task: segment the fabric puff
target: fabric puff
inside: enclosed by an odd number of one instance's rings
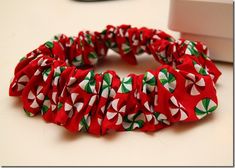
[[[20,96],[23,103],[24,111],[30,116],[34,116],[40,114],[46,122],[58,124],[73,133],[84,131],[96,135],[103,135],[111,131],[130,131],[134,130],[147,131],[155,131],[169,126],[176,122],[189,122],[198,120],[206,116],[216,110],[218,104],[216,92],[215,84],[221,74],[213,62],[209,59],[209,51],[204,43],[182,39],[175,39],[161,30],[152,29],[144,27],[138,28],[127,25],[114,26],[108,25],[105,30],[98,32],[83,31],[79,32],[77,36],[69,37],[63,34],[57,35],[51,40],[46,42],[22,58],[15,69],[14,76],[9,89],[9,96]],[[122,59],[130,64],[137,64],[136,55],[144,53],[150,54],[162,65],[154,70],[149,70],[140,75],[130,74],[125,77],[121,78],[113,71],[109,70],[102,73],[95,73],[92,67],[107,56],[108,49],[111,49],[120,55]]]

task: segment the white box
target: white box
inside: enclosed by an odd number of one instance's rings
[[[170,6],[170,10],[169,19],[168,25],[170,29],[176,31],[181,32],[181,37],[191,40],[201,41],[205,43],[209,47],[210,53],[210,57],[215,60],[229,62],[233,62],[233,1],[231,0],[171,0]]]

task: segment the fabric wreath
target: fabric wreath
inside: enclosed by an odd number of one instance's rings
[[[155,131],[171,125],[176,122],[188,122],[198,120],[213,112],[217,107],[217,99],[215,85],[218,78],[221,74],[208,56],[208,49],[203,43],[181,39],[176,40],[171,36],[160,30],[145,28],[136,28],[129,25],[121,25],[116,27],[109,25],[101,32],[80,31],[76,37],[68,37],[63,34],[55,36],[52,41],[48,41],[22,58],[15,69],[14,78],[10,86],[9,92],[10,96],[20,96],[22,100],[25,112],[30,116],[34,116],[40,114],[45,121],[58,124],[72,132],[85,131],[92,134],[99,135],[106,134],[109,130],[122,131],[129,131],[137,129],[143,131]],[[121,79],[114,71],[109,70],[102,73],[95,73],[92,67],[106,57],[108,48],[118,53],[122,59],[130,64],[137,64],[136,55],[144,53],[150,54],[162,65],[154,70],[149,70],[140,75],[131,74]]]

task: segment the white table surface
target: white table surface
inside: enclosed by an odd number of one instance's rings
[[[1,37],[0,44],[1,58],[0,65],[1,69],[0,96],[0,131],[1,135],[0,144],[0,165],[7,165],[125,165],[228,165],[232,165],[233,155],[233,90],[232,85],[233,77],[232,64],[217,63],[218,67],[223,73],[217,84],[219,107],[215,113],[200,121],[186,124],[182,123],[178,124],[155,133],[148,134],[141,132],[121,132],[108,135],[101,137],[96,137],[86,134],[79,134],[73,135],[57,125],[47,124],[39,117],[28,118],[22,110],[22,105],[18,99],[8,96],[8,91],[10,80],[13,76],[14,67],[22,56],[35,48],[40,44],[50,39],[53,35],[61,32],[70,35],[75,35],[80,30],[88,29],[91,30],[102,30],[106,24],[111,24],[118,25],[124,23],[131,24],[138,27],[143,26],[162,29],[178,38],[178,33],[167,30],[168,9],[169,1],[165,0],[118,0],[86,3],[73,0],[42,0],[38,1],[34,0],[8,0],[0,2]],[[122,76],[131,72],[136,73],[142,73],[147,69],[153,69],[160,64],[156,64],[151,57],[138,57],[139,65],[135,66],[128,65],[116,56],[110,56],[107,60],[96,68],[97,71],[102,71],[108,69],[114,69]]]

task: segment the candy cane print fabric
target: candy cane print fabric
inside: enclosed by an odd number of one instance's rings
[[[172,125],[177,122],[189,122],[199,120],[214,112],[218,105],[215,85],[221,73],[210,59],[208,49],[202,42],[195,41],[191,41],[184,39],[175,39],[171,36],[160,30],[143,27],[138,28],[127,25],[114,26],[108,25],[102,32],[80,31],[77,36],[68,37],[63,34],[57,35],[51,40],[46,42],[30,52],[20,60],[15,69],[14,76],[9,88],[9,96],[19,96],[22,101],[24,110],[28,116],[33,116],[41,114],[42,118],[47,122],[56,124],[64,128],[73,133],[80,132],[86,132],[96,135],[103,135],[111,131],[131,131],[135,130],[146,131],[156,131]],[[147,70],[142,74],[130,74],[122,78],[114,71],[110,70],[100,73],[94,72],[94,65],[106,58],[109,49],[113,50],[125,61],[133,65],[137,64],[136,56],[145,53],[152,55],[162,65],[153,70]]]

